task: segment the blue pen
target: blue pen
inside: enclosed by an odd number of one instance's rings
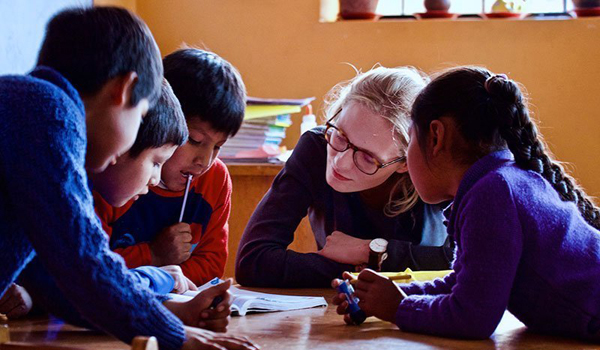
[[[359,325],[363,323],[366,319],[366,315],[364,311],[359,308],[358,304],[359,300],[354,294],[354,289],[348,280],[345,280],[336,288],[339,293],[345,293],[348,304],[349,314],[354,324]]]
[[[209,308],[213,309],[217,307],[219,303],[220,303],[223,301],[223,297],[219,295],[220,296],[215,297],[212,302]],[[210,281],[209,280],[210,285],[214,286],[224,281],[219,278],[220,277],[215,277],[215,278]]]
[[[223,297],[219,295],[220,296],[215,297],[212,302],[209,308],[213,309],[217,307],[219,303],[220,304],[223,301]]]

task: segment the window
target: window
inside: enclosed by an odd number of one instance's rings
[[[418,13],[426,12],[422,0],[379,0],[377,12],[384,16],[409,16]],[[573,6],[571,0],[526,0],[524,12],[533,14],[564,13],[572,10]],[[450,12],[461,14],[474,14],[489,13],[495,0],[455,0],[451,2]]]

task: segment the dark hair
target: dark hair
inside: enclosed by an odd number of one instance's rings
[[[246,93],[244,84],[238,71],[227,61],[214,53],[198,49],[188,48],[175,51],[164,58],[163,62],[165,69],[165,77],[171,85],[175,94],[180,102],[186,119],[197,118],[207,122],[217,131],[233,136],[237,133],[242,123],[245,111]]]
[[[144,150],[151,148],[157,148],[169,144],[180,146],[186,142],[188,137],[188,131],[187,124],[179,103],[166,79],[163,79],[161,93],[158,101],[148,112],[144,118],[139,130],[134,144],[129,151],[129,156],[134,158],[141,154]]]
[[[137,72],[137,82],[133,87],[130,105],[135,106],[142,98],[147,98],[152,106],[158,97],[163,70],[159,50],[146,24],[136,16],[125,9],[113,7],[92,7],[88,8],[75,8],[64,10],[53,17],[47,25],[45,37],[39,55],[37,64],[51,67],[65,76],[81,95],[89,95],[97,93],[110,79],[132,72]]]
[[[517,83],[509,79],[504,75],[495,75],[481,67],[458,67],[445,72],[433,79],[417,97],[412,109],[411,117],[418,136],[420,147],[425,150],[425,137],[433,120],[445,116],[453,119],[462,137],[466,142],[465,149],[457,151],[468,161],[473,162],[491,151],[507,148],[513,153],[517,165],[523,169],[535,171],[544,177],[558,193],[562,200],[574,202],[587,222],[595,228],[600,229],[600,212],[571,176],[566,173],[558,162],[554,161],[538,131],[535,122],[530,118],[525,97]]]

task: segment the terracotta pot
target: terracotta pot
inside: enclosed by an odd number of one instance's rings
[[[589,8],[600,7],[600,0],[572,0],[573,4],[574,4],[575,8]]]
[[[424,5],[428,12],[431,11],[443,11],[447,12],[449,10],[450,6],[450,0],[424,0]]]
[[[339,0],[340,4],[340,16],[344,19],[374,19],[378,17],[376,13],[377,6],[378,4],[378,0]]]

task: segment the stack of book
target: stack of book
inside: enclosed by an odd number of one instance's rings
[[[302,108],[310,103],[315,98],[297,99],[265,99],[248,97],[248,100],[243,124],[237,134],[226,142],[221,149],[219,157],[224,161],[228,163],[263,162],[278,162],[278,157],[286,150],[280,145],[286,134],[286,129],[292,125],[291,114],[301,112]]]

